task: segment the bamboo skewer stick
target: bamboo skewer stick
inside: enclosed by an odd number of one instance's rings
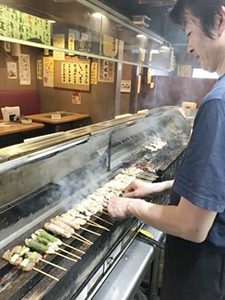
[[[80,230],[81,228],[83,230],[91,233],[98,236],[100,236],[102,235],[93,231],[80,226]]]
[[[90,222],[95,225],[103,229],[108,230],[110,230],[108,228],[92,220],[88,220],[88,222]]]
[[[34,270],[44,275],[57,281],[59,281],[59,279],[43,271],[38,269],[35,267],[33,267],[32,270]]]
[[[99,212],[103,214],[104,214],[108,216],[110,216],[108,213],[103,210]]]
[[[62,246],[63,244],[64,246],[72,249],[83,254],[85,254],[85,252],[77,248],[71,246],[67,244],[62,242]]]
[[[59,248],[59,250],[72,256],[78,259],[81,259],[81,257],[72,253],[61,248]]]
[[[40,261],[41,261],[48,264],[60,269],[64,271],[67,271],[67,269],[58,265],[55,264],[44,259],[40,259]]]
[[[100,220],[110,225],[112,225],[114,224],[98,216],[94,215],[92,216],[95,217],[95,218]]]
[[[89,220],[89,222],[87,222],[87,225],[95,227],[108,231],[111,231],[109,229],[105,227],[93,222]]]
[[[69,260],[74,261],[72,262],[77,262],[77,260],[73,259],[62,254],[55,251],[54,254],[58,255]]]
[[[79,237],[79,240],[88,245],[92,245],[94,243],[92,242],[79,234],[75,232],[74,233],[74,234],[70,236],[76,239],[78,239],[77,236]]]
[[[90,243],[89,243],[83,239],[80,238],[73,235],[71,235],[71,237],[85,244],[90,246],[92,244]],[[76,234],[75,232],[74,234]]]

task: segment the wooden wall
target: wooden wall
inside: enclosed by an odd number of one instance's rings
[[[182,77],[158,76],[160,77],[154,77],[153,80],[155,83],[155,87],[150,90],[149,86],[143,87],[142,93],[139,104],[139,109],[149,109],[166,105],[180,105],[183,101],[200,103],[205,96],[212,88],[216,81],[217,80],[211,79],[198,79]]]

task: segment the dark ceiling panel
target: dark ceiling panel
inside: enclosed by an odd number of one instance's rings
[[[156,0],[137,0],[139,5],[142,4],[148,4],[150,6],[167,6],[171,5],[171,6],[175,4],[176,0],[162,0],[164,1]]]

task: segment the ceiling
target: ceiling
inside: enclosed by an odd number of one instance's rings
[[[100,0],[98,1],[108,6],[132,20],[133,15],[145,15],[151,19],[151,21],[149,29],[156,33],[160,35],[174,45],[187,45],[187,39],[183,33],[183,29],[179,26],[174,24],[170,21],[168,16],[171,9],[176,2],[176,0]],[[98,0],[88,0],[91,2],[95,2]]]

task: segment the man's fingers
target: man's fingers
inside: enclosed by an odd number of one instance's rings
[[[126,191],[123,195],[123,197],[128,198],[135,198],[139,195],[137,195],[137,191],[130,191],[132,192],[127,192],[126,194]]]

